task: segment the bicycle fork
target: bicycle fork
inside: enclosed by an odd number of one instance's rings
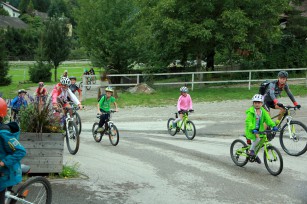
[[[290,139],[293,139],[293,135],[295,134],[295,130],[294,125],[291,127],[291,124],[290,124],[292,120],[292,117],[291,116],[287,116],[287,125]],[[293,132],[294,134],[292,134]]]

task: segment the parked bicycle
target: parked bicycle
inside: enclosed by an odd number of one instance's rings
[[[273,138],[270,133],[274,132],[271,130],[265,130],[267,131],[260,132],[258,133],[262,136],[260,141],[256,147],[254,156],[250,156],[248,152],[251,146],[251,142],[248,138],[247,140],[247,144],[242,140],[241,139],[237,139],[233,141],[230,147],[230,155],[233,161],[236,165],[241,167],[245,166],[248,162],[255,162],[257,156],[259,152],[263,147],[264,149],[264,162],[265,166],[269,173],[275,176],[279,175],[282,172],[283,168],[283,159],[281,154],[277,148],[273,146],[270,142]]]
[[[279,138],[282,149],[288,154],[292,156],[299,156],[303,154],[307,151],[307,128],[302,122],[294,120],[292,116],[294,116],[297,109],[296,107],[290,106],[283,106],[283,107],[286,111],[277,127],[280,129],[280,136]],[[282,126],[282,121],[286,121],[286,123]],[[272,117],[272,119],[276,118],[280,115],[275,115],[277,116]]]
[[[119,134],[118,130],[113,121],[109,120],[111,119],[111,114],[115,113],[117,111],[111,110],[110,112],[110,116],[107,120],[106,123],[108,124],[108,128],[103,131],[104,132],[99,132],[97,131],[99,124],[100,123],[96,122],[93,124],[92,131],[93,137],[96,142],[100,142],[104,134],[109,135],[109,139],[111,144],[114,146],[116,146],[119,142]],[[102,115],[97,114],[99,115],[96,116],[99,120]]]
[[[75,122],[73,117],[71,117],[69,111],[70,109],[66,107],[61,108],[60,106],[57,111],[60,113],[60,123],[63,128],[63,129],[65,132],[66,141],[68,149],[70,153],[70,154],[75,155],[78,151],[80,142],[80,138],[78,128]],[[64,113],[64,108],[66,113],[65,115]]]
[[[91,89],[91,86],[90,86],[92,83],[92,77],[86,77],[86,86],[87,84],[86,89],[89,90]],[[79,86],[82,90],[83,88],[83,82],[82,80],[79,84]]]
[[[177,119],[178,117],[178,113],[175,113],[175,114],[175,118],[174,118],[169,118],[167,124],[168,133],[172,136],[176,135],[176,133],[180,132],[181,129],[183,132],[189,140],[193,140],[196,134],[196,129],[194,124],[190,119],[189,121],[188,114],[190,112],[194,112],[192,111],[183,111],[183,116],[182,121],[177,122],[177,123],[176,127],[173,127],[173,123],[175,120],[176,117]]]
[[[5,193],[5,204],[25,203],[26,204],[51,204],[52,200],[52,190],[50,182],[45,178],[40,176],[35,176],[37,177],[32,177],[28,179],[23,183],[21,185],[17,185],[17,190],[14,190],[14,186],[7,189]],[[23,175],[28,174],[30,170],[30,167],[25,165],[21,165],[22,167],[22,171]]]
[[[79,107],[72,102],[69,102],[70,106],[71,105],[73,112],[73,116],[72,114],[75,124],[76,122],[76,124],[78,128],[78,132],[80,136],[82,129],[82,125],[81,118],[77,111],[77,110],[81,109]]]

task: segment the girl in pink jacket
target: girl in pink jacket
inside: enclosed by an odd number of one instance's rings
[[[192,100],[190,96],[187,92],[188,92],[188,88],[184,86],[180,88],[181,95],[180,96],[177,103],[177,109],[180,117],[176,118],[173,123],[173,127],[176,127],[177,122],[181,121],[183,116],[183,112],[189,111],[193,111]]]

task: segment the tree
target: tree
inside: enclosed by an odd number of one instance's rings
[[[96,63],[95,66],[107,67],[107,65],[111,65],[116,71],[122,73],[127,71],[127,67],[135,53],[134,45],[132,41],[133,37],[133,24],[136,11],[133,1],[120,0],[116,1],[108,0],[97,0],[95,1],[79,0],[80,7],[75,14],[77,25],[78,35],[82,44],[87,50],[92,58]]]
[[[49,20],[46,24],[43,36],[44,55],[49,63],[52,63],[55,70],[54,71],[54,80],[57,81],[57,69],[61,62],[66,60],[69,55],[70,51],[70,39],[67,35],[68,31],[67,22],[65,19],[53,17],[49,19]]]
[[[5,10],[2,8],[0,8],[0,15],[7,16],[9,16],[9,13]]]
[[[0,86],[8,85],[11,84],[12,79],[8,75],[9,69],[8,62],[6,57],[5,48],[4,41],[5,43],[5,37],[3,31],[0,30],[0,73],[1,71],[0,80]]]

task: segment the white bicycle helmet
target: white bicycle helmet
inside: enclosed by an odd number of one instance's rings
[[[188,93],[186,92],[188,92],[188,88],[184,86],[180,88],[180,92]]]
[[[63,85],[67,85],[68,87],[71,83],[70,79],[66,77],[62,77],[60,81],[60,83]]]
[[[255,94],[252,99],[252,102],[262,102],[263,104],[264,99],[263,95],[259,94]]]

